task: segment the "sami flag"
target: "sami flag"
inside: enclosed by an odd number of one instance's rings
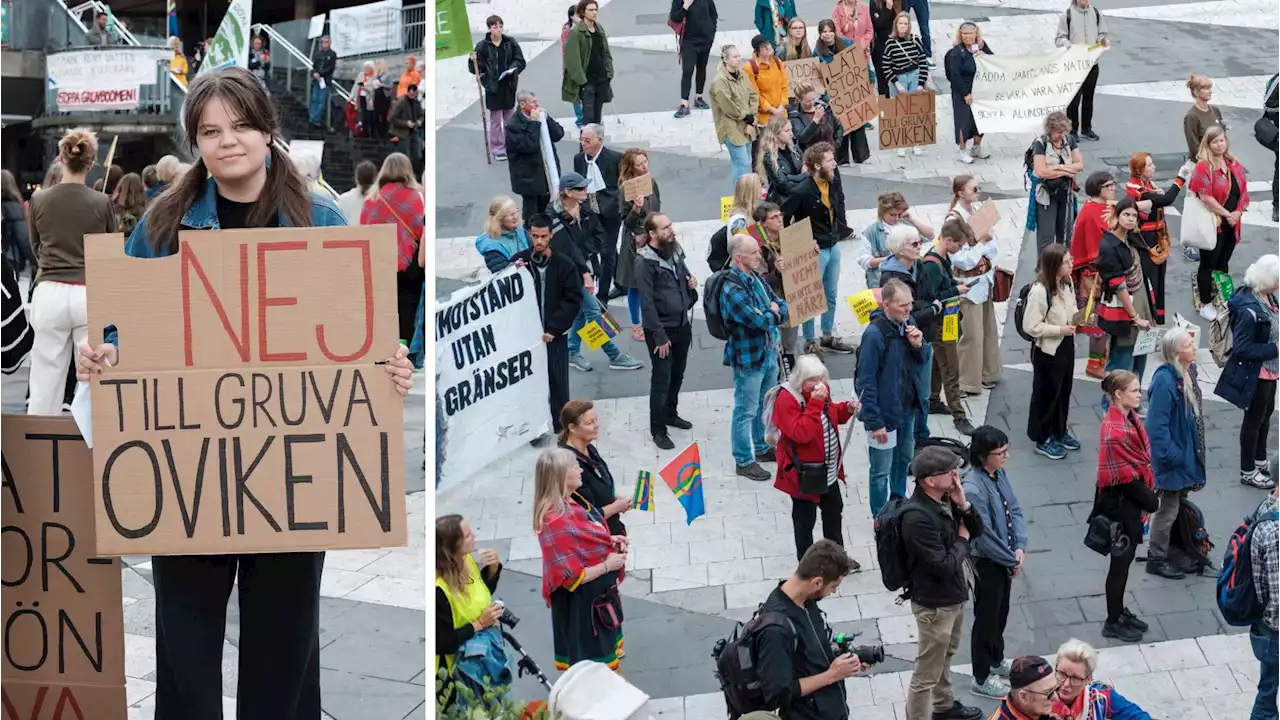
[[[606,334],[610,338],[617,336],[620,331],[620,327],[608,311],[604,311],[599,323]]]
[[[691,524],[695,518],[706,514],[700,466],[700,455],[698,445],[694,442],[679,454],[660,471],[660,475],[669,487],[686,512],[687,524]]]
[[[633,508],[640,511],[647,512],[654,512],[653,497],[652,477],[650,472],[642,470],[638,474],[638,479],[633,502]]]
[[[168,34],[170,37],[179,36],[178,20],[176,10],[176,0],[167,0]]]

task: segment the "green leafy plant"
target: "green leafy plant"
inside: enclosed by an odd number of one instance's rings
[[[484,692],[479,696],[470,688],[449,682],[448,670],[442,669],[438,672],[436,681],[437,717],[443,720],[552,720],[543,702],[537,701],[530,703],[511,700],[508,696],[510,688],[506,686],[489,688],[486,680]]]

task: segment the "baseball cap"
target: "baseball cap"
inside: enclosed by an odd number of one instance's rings
[[[1023,656],[1012,660],[1009,678],[1011,689],[1017,689],[1029,686],[1042,679],[1049,676],[1053,671],[1049,664],[1043,657],[1035,656]]]
[[[577,172],[566,172],[561,177],[559,183],[559,188],[561,191],[569,189],[585,189],[589,186],[586,178]]]
[[[941,475],[961,467],[964,463],[963,459],[953,451],[944,447],[935,445],[922,448],[914,457],[910,466],[910,474],[917,479]]]

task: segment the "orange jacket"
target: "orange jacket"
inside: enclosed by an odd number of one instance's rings
[[[406,94],[409,86],[414,85],[419,86],[419,90],[422,90],[421,85],[421,73],[417,69],[410,71],[405,71],[401,76],[397,85],[396,96],[398,98]]]
[[[743,68],[759,96],[759,108],[757,116],[757,123],[764,124],[771,118],[770,111],[776,107],[787,109],[788,81],[784,65],[776,57],[770,59],[768,65],[760,64],[754,58],[744,61]]]

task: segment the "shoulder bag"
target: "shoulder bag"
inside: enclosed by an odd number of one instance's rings
[[[1184,204],[1180,227],[1181,241],[1182,245],[1202,251],[1211,251],[1216,247],[1218,225],[1221,220],[1208,209],[1195,193],[1188,191]]]

